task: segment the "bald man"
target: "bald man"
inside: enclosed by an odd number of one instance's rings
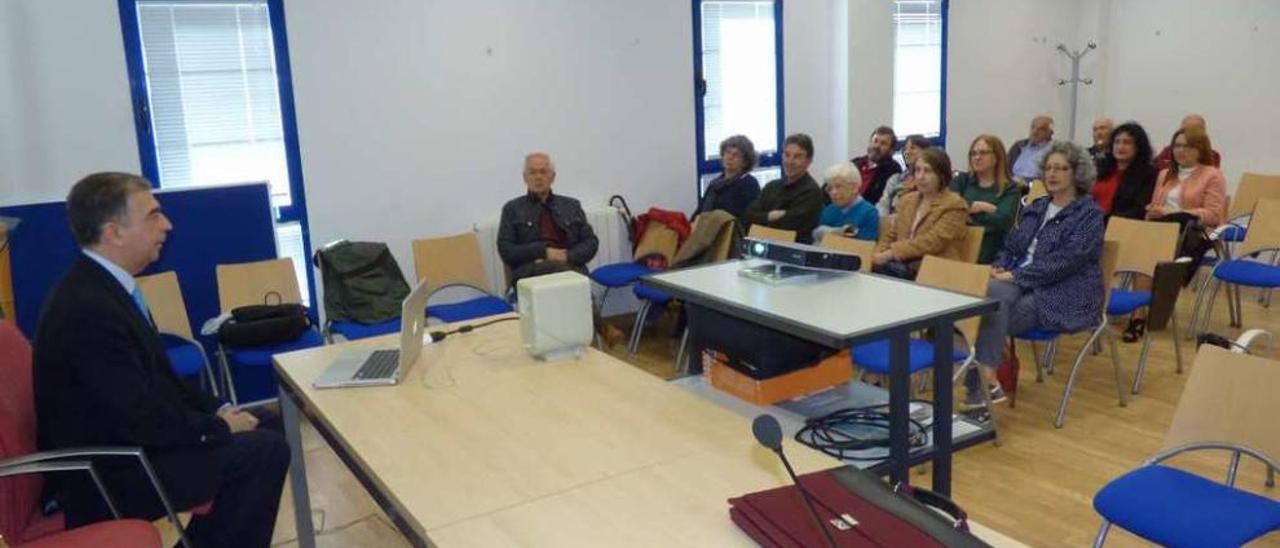
[[[1107,143],[1114,128],[1114,123],[1112,119],[1105,117],[1101,117],[1093,122],[1092,129],[1093,145],[1088,149],[1094,161],[1098,162],[1105,158]]]
[[[1028,138],[1017,141],[1010,148],[1008,154],[1013,176],[1017,180],[1028,183],[1041,177],[1040,165],[1040,159],[1047,151],[1052,140],[1054,123],[1052,117],[1045,115],[1039,115],[1032,119]]]
[[[1171,166],[1173,161],[1171,144],[1165,146],[1153,161],[1155,169],[1157,174],[1161,171]],[[1204,117],[1195,113],[1185,115],[1181,122],[1180,128],[1184,130],[1194,126],[1197,126],[1207,132],[1206,122]],[[1220,168],[1221,160],[1221,156],[1215,148],[1212,152],[1212,164],[1216,167]]]

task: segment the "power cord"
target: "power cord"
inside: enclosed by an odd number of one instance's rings
[[[467,324],[448,331],[443,330],[431,331],[429,335],[433,343],[441,341],[451,335],[468,333],[477,329],[503,322],[510,321],[518,319],[518,316],[509,316],[474,324]]]
[[[805,425],[795,435],[796,441],[835,458],[848,461],[873,461],[884,460],[884,456],[867,457],[853,456],[848,453],[889,446],[888,432],[890,421],[890,414],[881,410],[883,405],[839,409],[826,415],[806,420]],[[908,417],[909,425],[909,447],[914,449],[925,446],[928,442],[927,427],[920,421],[913,417]],[[862,429],[868,428],[885,431],[884,437],[862,437],[851,433],[851,427]],[[914,402],[932,404],[923,400],[912,400]]]

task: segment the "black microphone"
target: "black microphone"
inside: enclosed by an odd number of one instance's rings
[[[810,495],[800,482],[783,451],[782,442],[783,436],[780,424],[774,416],[766,413],[759,415],[753,420],[752,429],[754,436],[760,444],[776,453],[780,458],[793,482],[799,491],[809,513],[823,535],[829,547],[836,548],[836,543],[818,515],[815,508]]]

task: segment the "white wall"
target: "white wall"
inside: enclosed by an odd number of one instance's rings
[[[117,4],[98,0],[6,0],[0,3],[0,132],[0,204],[27,203],[63,199],[73,182],[93,171],[118,170],[137,172],[140,168]]]
[[[1055,117],[1057,137],[1066,139],[1068,130],[1069,90],[1056,84],[1058,79],[1070,77],[1070,62],[1054,48],[1063,41],[1072,49],[1084,46],[1078,38],[1081,2],[1054,0],[968,0],[950,2],[948,58],[948,151],[957,169],[966,169],[967,147],[977,134],[994,133],[1009,146],[1016,140],[1026,138],[1031,118],[1043,112]],[[1082,73],[1089,74],[1097,57],[1082,62]],[[1077,140],[1087,140],[1088,123],[1077,129]],[[1092,108],[1084,105],[1082,93],[1081,112],[1089,112]]]
[[[1225,0],[1208,3],[1183,0],[1125,0],[1111,3],[1109,12],[1109,85],[1107,89],[1107,113],[1118,120],[1136,119],[1147,129],[1157,150],[1166,144],[1185,113],[1198,111],[1206,117],[1212,143],[1223,155],[1223,170],[1232,188],[1243,171],[1280,173],[1280,76],[1280,2],[1269,0]]]

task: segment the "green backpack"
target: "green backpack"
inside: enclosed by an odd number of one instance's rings
[[[315,251],[313,262],[321,271],[324,289],[324,303],[327,320],[332,321],[353,321],[365,324],[380,323],[399,317],[403,300],[410,294],[410,289],[396,260],[384,243],[376,242],[355,242],[340,240]]]

